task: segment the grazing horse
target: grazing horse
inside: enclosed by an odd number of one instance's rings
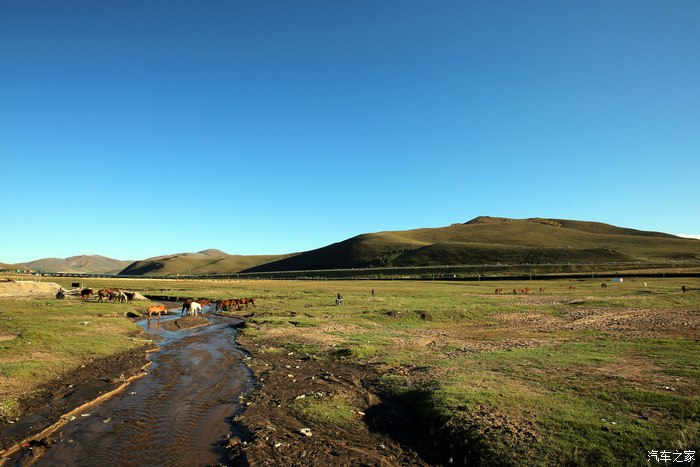
[[[87,299],[91,297],[91,296],[94,292],[94,290],[90,288],[85,288],[80,291],[81,299]]]
[[[246,307],[246,310],[251,303],[255,309],[255,304],[253,298],[241,298],[237,300],[237,309],[239,309],[240,310],[243,305],[245,305],[245,309]]]
[[[228,299],[224,300],[219,300],[216,304],[216,313],[220,310],[226,309],[226,311],[231,311],[234,307],[238,307],[239,303],[239,299]]]
[[[576,288],[576,286],[571,285],[567,288],[570,290],[575,290]]]
[[[545,292],[545,288],[544,287],[540,287],[539,290],[540,293],[544,293]]]
[[[117,301],[121,303],[125,303],[127,301],[127,297],[125,293],[121,290],[117,290],[117,291],[111,293],[110,296],[114,301]]]
[[[607,284],[605,283],[601,283],[601,288],[607,288]]]
[[[126,297],[127,302],[130,303],[132,302],[135,296],[135,293],[131,292],[124,292],[124,294]]]
[[[192,303],[193,303],[193,299],[189,298],[183,302],[183,303],[181,311],[181,315],[185,315],[187,310],[189,310]]]
[[[190,304],[189,309],[189,314],[193,316],[197,316],[197,315],[202,313],[202,305],[196,301],[194,301]]]
[[[161,313],[166,314],[167,314],[167,307],[164,305],[160,304],[158,305],[153,305],[148,307],[147,310],[148,317],[149,321],[150,321],[152,314],[156,314],[158,319],[160,319],[160,317]]]
[[[502,294],[503,290],[502,288],[496,288],[495,290],[495,294]]]

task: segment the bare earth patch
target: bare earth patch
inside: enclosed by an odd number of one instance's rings
[[[329,361],[314,360],[295,353],[268,353],[263,349],[278,345],[276,340],[260,340],[240,337],[241,344],[254,356],[248,363],[260,381],[257,390],[248,397],[248,408],[236,420],[243,428],[241,435],[228,441],[233,465],[285,466],[298,465],[365,465],[369,466],[428,465],[416,452],[393,440],[403,436],[393,433],[393,439],[384,433],[388,430],[402,431],[404,437],[414,436],[416,431],[408,415],[388,408],[362,383],[377,376],[370,368]],[[331,401],[346,400],[353,401],[352,412],[348,414],[348,423],[340,424],[305,417],[288,409],[301,399],[323,404]],[[379,423],[391,425],[379,427]]]
[[[0,282],[0,298],[53,298],[61,286],[53,282],[15,281],[17,282]]]

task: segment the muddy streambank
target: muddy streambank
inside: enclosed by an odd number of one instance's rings
[[[238,341],[252,356],[246,361],[256,376],[256,388],[246,396],[247,409],[237,417],[240,436],[229,441],[230,456],[232,465],[271,466],[317,466],[340,465],[344,466],[445,465],[461,465],[460,459],[448,445],[434,439],[439,435],[402,402],[379,396],[373,383],[380,375],[370,367],[348,364],[322,359],[296,352],[268,351],[281,345],[279,341],[239,335]],[[310,419],[294,409],[298,402],[310,399],[323,405],[325,401],[352,400],[353,410],[348,424],[331,420]],[[338,406],[339,411],[346,410]]]
[[[141,322],[147,332],[158,336],[160,349],[147,357],[150,362],[144,376],[133,381],[125,390],[106,401],[71,417],[63,426],[9,459],[10,464],[25,465],[215,465],[228,463],[227,450],[223,447],[232,429],[232,419],[242,408],[238,398],[252,386],[252,374],[241,361],[245,355],[235,344],[237,322],[230,318],[205,315],[210,324],[195,327],[183,326],[172,328],[172,322],[182,319],[176,315]]]

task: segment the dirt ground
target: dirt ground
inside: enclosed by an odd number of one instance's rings
[[[371,382],[379,376],[372,368],[349,365],[331,361],[318,361],[306,354],[265,352],[266,347],[275,346],[276,342],[239,337],[239,344],[251,354],[248,364],[258,380],[258,386],[244,399],[248,407],[236,419],[238,436],[229,441],[230,455],[234,465],[286,466],[324,466],[329,465],[360,466],[427,465],[428,450],[421,443],[422,430],[417,428],[410,414],[395,402],[383,401],[371,390]],[[355,401],[358,419],[365,422],[349,426],[300,420],[289,409],[292,402],[307,397],[330,397],[339,396]]]
[[[147,363],[145,348],[140,348],[106,358],[97,360],[60,377],[41,387],[30,395],[20,401],[22,413],[30,414],[22,418],[0,423],[0,453],[14,445],[40,432],[57,421],[65,414],[121,386],[129,377],[140,374]],[[24,447],[29,448],[37,444],[37,442],[27,442]],[[50,442],[50,436],[43,443]]]
[[[61,287],[59,284],[52,282],[18,281],[0,281],[0,297],[5,298],[53,298],[57,292]]]

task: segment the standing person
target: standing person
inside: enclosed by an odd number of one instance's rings
[[[375,295],[375,289],[372,289],[371,292],[373,298]]]

